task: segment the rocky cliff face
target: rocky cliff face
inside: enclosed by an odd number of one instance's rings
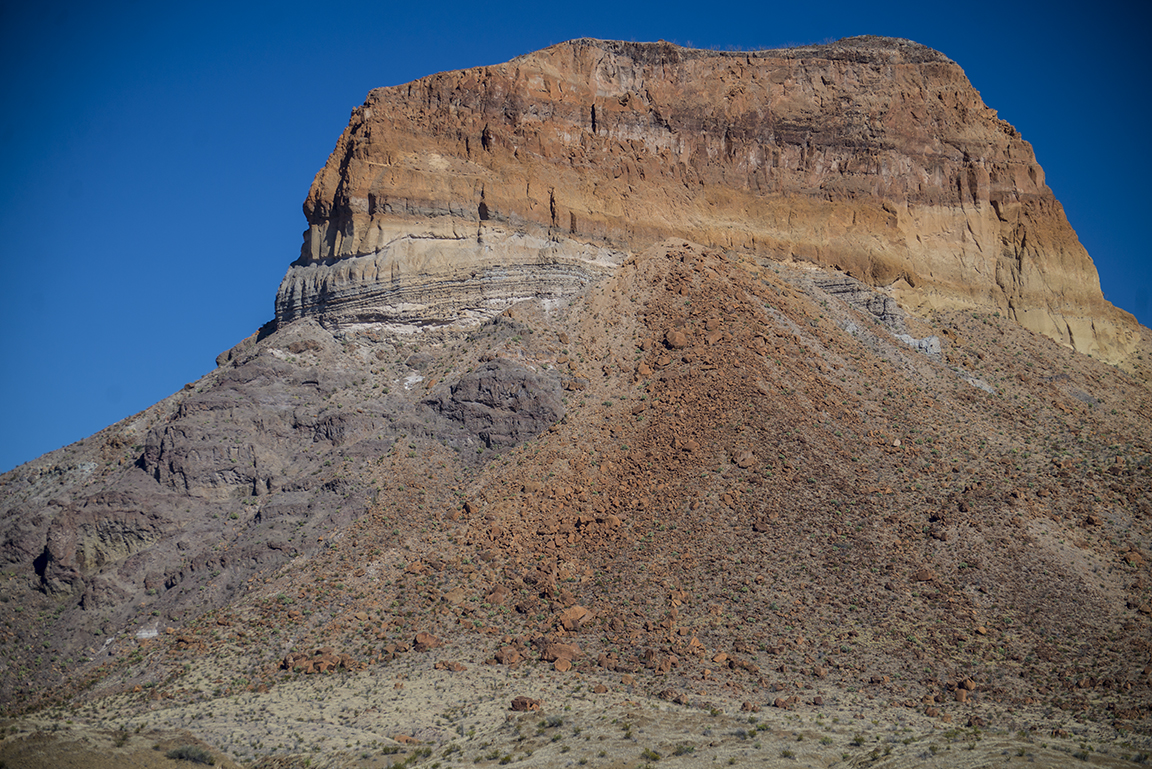
[[[357,109],[303,205],[309,225],[300,259],[289,269],[276,300],[280,322],[310,315],[329,327],[371,322],[404,328],[465,322],[493,314],[520,297],[559,298],[614,269],[627,255],[669,235],[724,249],[832,266],[889,293],[910,309],[993,309],[1068,346],[1115,362],[1125,360],[1137,342],[1135,319],[1103,300],[1096,270],[1047,185],[1030,145],[984,104],[958,65],[934,50],[903,40],[862,36],[823,46],[754,52],[699,51],[668,44],[575,40],[493,66],[439,74],[405,85],[374,90]]]

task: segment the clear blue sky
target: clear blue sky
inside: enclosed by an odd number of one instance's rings
[[[434,72],[494,63],[571,38],[665,39],[685,45],[759,47],[814,43],[862,33],[905,37],[935,47],[959,63],[987,102],[1032,142],[1050,184],[1100,271],[1106,297],[1150,324],[1152,279],[1144,221],[1150,208],[1148,18],[1134,3],[998,3],[979,6],[919,2],[727,3],[489,3],[145,2],[47,3],[3,3],[0,10],[0,250],[3,267],[3,354],[0,361],[0,472],[85,436],[158,401],[213,368],[215,356],[272,318],[275,289],[301,244],[303,198],[354,108],[372,87],[402,83]]]

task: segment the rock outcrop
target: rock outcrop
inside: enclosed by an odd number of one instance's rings
[[[445,396],[432,404],[444,415],[463,424],[466,430],[477,435],[487,447],[515,445],[542,432],[564,415],[560,379],[558,375],[549,376],[535,373],[522,365],[503,359],[497,359],[463,375]]]
[[[828,45],[753,52],[699,51],[664,43],[626,43],[585,39],[564,43],[502,64],[434,75],[409,84],[373,90],[353,115],[328,162],[316,177],[303,209],[309,224],[301,254],[281,284],[276,307],[281,323],[310,315],[329,328],[379,322],[403,329],[475,321],[523,297],[560,298],[615,267],[623,257],[667,236],[835,268],[889,293],[911,310],[970,308],[1001,311],[1031,330],[1111,361],[1122,361],[1136,344],[1135,320],[1103,299],[1096,270],[1048,186],[1030,145],[983,102],[958,65],[936,51],[905,40],[859,36]]]

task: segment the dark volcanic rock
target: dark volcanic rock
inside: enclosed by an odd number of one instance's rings
[[[479,436],[487,446],[511,446],[537,435],[564,416],[560,378],[554,375],[538,374],[523,366],[505,359],[496,359],[465,375],[452,387],[450,396],[433,404],[440,413],[463,424],[466,430]]]
[[[11,577],[4,595],[44,614],[45,621],[0,638],[26,651],[46,691],[54,680],[50,659],[84,655],[90,659],[111,634],[145,638],[232,600],[255,574],[328,547],[333,532],[368,514],[377,491],[363,472],[390,457],[420,459],[430,453],[474,467],[492,455],[474,451],[478,444],[508,446],[540,433],[563,415],[560,379],[505,360],[480,365],[473,373],[463,373],[476,359],[464,360],[437,385],[443,354],[434,342],[418,353],[400,352],[395,340],[372,333],[335,337],[312,321],[302,321],[246,341],[229,352],[218,369],[163,402],[94,436],[4,475],[0,509],[0,562]],[[13,667],[0,668],[0,703],[32,678],[18,682]],[[478,335],[498,339],[524,332],[510,322],[487,325]],[[412,370],[429,373],[427,382]]]

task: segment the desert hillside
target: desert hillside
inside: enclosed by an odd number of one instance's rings
[[[984,106],[954,62],[910,41],[856,37],[830,46],[736,54],[581,39],[492,66],[374,91],[352,119],[304,204],[311,228],[277,295],[275,320],[219,357],[213,371],[142,413],[0,476],[0,696],[4,709],[0,759],[9,766],[182,766],[169,752],[208,750],[220,761],[255,767],[492,765],[629,767],[710,763],[822,766],[1130,765],[1152,752],[1152,407],[1145,357],[1152,356],[1151,333],[1102,299],[1093,269],[1023,140]]]

